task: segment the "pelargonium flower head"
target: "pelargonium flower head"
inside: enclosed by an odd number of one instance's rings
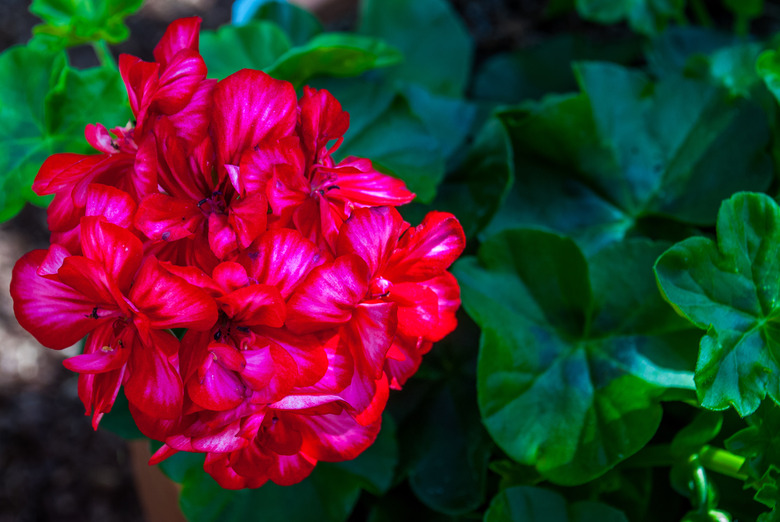
[[[367,158],[337,156],[349,126],[349,115],[329,92],[306,87],[299,99],[291,83],[245,68],[218,82],[210,79],[198,50],[200,19],[190,18],[173,22],[155,49],[152,63],[124,54],[118,61],[135,122],[124,126],[88,125],[84,135],[97,154],[56,154],[44,162],[33,187],[37,193],[55,195],[47,214],[53,240],[50,249],[32,251],[16,262],[11,287],[16,317],[43,345],[60,350],[86,337],[84,353],[66,360],[64,365],[79,374],[79,395],[96,427],[123,387],[134,419],[143,433],[164,443],[151,462],[157,462],[178,451],[206,453],[204,469],[226,488],[258,487],[269,481],[288,486],[306,478],[318,462],[353,459],[376,439],[391,388],[399,389],[417,369],[425,352],[455,328],[460,299],[458,283],[447,270],[466,245],[462,228],[452,214],[431,212],[414,228],[394,209],[416,197],[401,180],[385,174]]]

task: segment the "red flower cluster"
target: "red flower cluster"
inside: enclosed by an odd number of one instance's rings
[[[205,469],[225,488],[259,487],[269,479],[278,484],[294,484],[308,475],[317,462],[352,459],[375,440],[390,388],[400,388],[433,344],[454,329],[460,300],[458,284],[447,269],[464,248],[464,233],[453,215],[432,211],[419,227],[410,227],[393,207],[413,200],[404,183],[374,170],[369,160],[349,157],[337,163],[332,157],[348,127],[349,116],[328,92],[306,88],[299,100],[292,85],[255,70],[242,70],[220,82],[206,79],[206,67],[198,51],[199,18],[174,21],[157,47],[153,64],[123,54],[119,63],[136,122],[110,132],[100,124],[87,126],[86,137],[99,155],[57,154],[45,161],[32,188],[39,194],[55,195],[47,216],[53,243],[48,250],[35,250],[18,260],[11,288],[17,320],[45,346],[60,350],[87,336],[84,353],[64,361],[68,368],[79,373],[79,394],[96,427],[123,385],[134,419],[143,433],[166,443],[152,460],[156,462],[177,451],[206,452]],[[187,329],[180,341],[171,331],[175,328]]]

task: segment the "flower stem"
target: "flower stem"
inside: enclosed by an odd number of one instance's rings
[[[727,476],[741,480],[746,480],[749,476],[740,470],[745,461],[745,458],[733,454],[725,450],[709,446],[705,446],[698,456],[700,464],[707,469]]]
[[[101,66],[105,66],[114,68],[118,67],[110,50],[106,41],[101,39],[96,41],[92,42],[92,47],[98,59]]]

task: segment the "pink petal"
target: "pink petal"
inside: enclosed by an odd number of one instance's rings
[[[297,368],[297,377],[295,385],[299,387],[310,386],[316,383],[325,376],[328,369],[329,360],[322,341],[317,335],[308,335],[294,334],[285,328],[270,328],[262,326],[252,328],[259,335],[276,344],[287,352],[293,359]]]
[[[462,227],[452,214],[441,212],[429,212],[419,226],[408,229],[400,241],[387,266],[384,277],[394,282],[414,282],[427,280],[441,275],[458,257],[462,252],[465,246],[465,237]]]
[[[133,226],[134,215],[137,207],[135,202],[129,194],[121,190],[110,186],[99,184],[90,184],[87,189],[87,196],[85,214],[87,216],[99,216],[104,218],[108,222],[116,225],[122,228],[127,229]]]
[[[248,478],[241,475],[235,472],[230,463],[230,455],[222,453],[208,453],[204,465],[204,469],[223,489],[237,490],[247,488],[257,488],[264,484],[269,479],[264,475],[257,477],[253,476]]]
[[[89,144],[95,149],[101,152],[112,154],[118,151],[112,137],[107,129],[102,124],[99,123],[95,124],[87,124],[85,131],[85,137]]]
[[[143,245],[135,235],[127,230],[116,225],[103,221],[98,217],[84,217],[81,221],[81,246],[85,257],[96,261],[104,267],[107,275],[111,280],[115,281],[120,290],[124,292],[129,289],[133,281],[133,277],[139,266],[143,255]]]
[[[229,222],[231,226],[235,231],[239,244],[241,248],[246,248],[266,230],[268,203],[265,197],[262,193],[252,193],[247,196],[238,200],[234,198],[229,207]]]
[[[366,374],[377,380],[382,372],[387,351],[390,347],[398,325],[397,308],[396,303],[378,302],[362,303],[356,307],[348,324],[343,327],[341,335],[342,339],[350,347],[357,365],[357,371]]]
[[[200,26],[202,21],[200,17],[179,18],[168,26],[165,33],[155,48],[153,53],[155,60],[165,68],[174,56],[179,52],[185,50],[198,51],[199,45],[199,34]]]
[[[250,279],[245,268],[241,264],[234,262],[222,262],[213,270],[212,277],[222,290],[222,294],[226,294],[245,287],[251,283]]]
[[[183,109],[188,103],[206,76],[207,71],[205,63],[197,51],[183,50],[176,54],[163,70],[159,79],[157,89],[150,103],[150,110],[166,114],[173,114]]]
[[[191,97],[187,105],[174,114],[170,115],[167,119],[173,126],[178,137],[182,138],[187,147],[185,150],[189,151],[192,146],[200,143],[206,138],[211,141],[207,136],[208,128],[211,121],[212,97],[218,81],[206,79],[200,82]]]
[[[205,330],[211,328],[217,320],[217,309],[213,298],[204,291],[189,284],[182,279],[163,269],[154,257],[147,257],[138,272],[129,295],[130,300],[150,319],[150,327],[155,329],[178,328],[192,328],[198,330]]]
[[[304,451],[318,460],[329,462],[335,462],[353,459],[374,443],[381,426],[381,417],[369,425],[362,425],[356,422],[347,412],[343,411],[338,414],[331,414],[307,416],[300,416],[300,422],[306,425],[308,429],[305,433]]]
[[[85,407],[85,415],[93,414],[92,425],[96,431],[100,421],[105,413],[111,410],[124,378],[126,370],[126,365],[120,368],[106,373],[96,374],[80,374],[78,380],[78,395]]]
[[[130,354],[129,347],[125,347],[123,341],[116,336],[111,322],[104,322],[94,330],[88,337],[83,354],[72,357],[63,361],[64,366],[72,371],[80,373],[105,373],[123,367],[127,361]]]
[[[213,100],[213,131],[220,163],[238,165],[244,151],[250,149],[264,141],[274,141],[293,134],[297,120],[297,100],[293,86],[287,82],[276,80],[264,73],[259,71],[244,69],[219,82],[215,88]]]
[[[420,283],[424,287],[428,288],[437,295],[438,303],[438,321],[435,328],[425,336],[427,340],[435,342],[440,340],[445,336],[454,331],[457,325],[456,313],[461,304],[460,295],[460,289],[457,281],[453,275],[449,272],[444,272],[442,275]]]
[[[231,225],[227,216],[222,214],[213,213],[209,215],[208,224],[208,238],[210,247],[212,251],[218,258],[223,260],[239,248],[238,238],[235,231]]]
[[[298,136],[288,136],[277,141],[265,142],[254,148],[245,151],[241,159],[240,168],[235,169],[231,177],[231,182],[238,192],[242,195],[253,192],[265,192],[276,166],[281,165],[290,166],[293,172],[304,173],[305,163]]]
[[[146,109],[157,88],[158,80],[158,73],[160,65],[156,63],[145,62],[131,55],[123,54],[119,56],[119,69],[128,93],[131,109],[141,127],[145,115]]]
[[[174,241],[191,236],[197,231],[199,226],[203,223],[204,218],[195,201],[174,198],[164,194],[153,194],[143,199],[139,207],[135,221],[135,226],[148,237],[155,241]]]
[[[336,246],[337,255],[352,253],[357,254],[367,262],[370,273],[374,276],[381,274],[383,268],[396,246],[398,239],[407,226],[398,212],[393,207],[375,207],[377,208],[356,209],[341,228]]]
[[[264,325],[277,328],[281,327],[284,323],[286,312],[284,300],[276,287],[268,285],[251,285],[237,290],[217,299],[223,312],[236,324],[248,326]]]
[[[84,300],[92,303],[92,309],[88,315],[92,318],[116,317],[118,306],[125,310],[122,295],[115,282],[109,279],[103,267],[99,262],[80,256],[71,256],[63,260],[57,275],[58,280],[80,294]]]
[[[297,375],[297,367],[292,356],[286,351],[274,343],[261,348],[244,350],[243,354],[246,362],[245,368],[241,371],[241,378],[254,391],[251,401],[266,404],[274,402],[285,396],[296,383]]]
[[[229,410],[241,404],[244,398],[244,386],[235,371],[229,367],[246,363],[242,356],[235,348],[219,343],[214,343],[209,346],[209,350],[196,375],[187,382],[187,393],[192,400],[202,407],[210,410],[219,411]]]
[[[415,337],[428,335],[435,330],[439,322],[438,305],[438,296],[431,290],[420,284],[412,283],[399,283],[392,286],[388,299],[398,304],[398,326],[399,332],[406,336]]]
[[[278,229],[265,232],[247,251],[248,259],[248,272],[257,282],[276,286],[285,300],[291,294],[314,267],[322,264],[325,260],[318,247],[303,237],[299,232],[289,229]]]
[[[146,346],[139,341],[132,344],[128,370],[128,376],[125,386],[125,392],[129,402],[143,413],[152,417],[166,419],[174,419],[181,415],[183,389],[181,380],[177,370],[165,355],[156,346],[163,343],[178,342],[172,334],[164,332],[155,331],[152,338],[156,345]]]
[[[305,86],[303,95],[299,103],[300,107],[300,125],[299,132],[301,136],[301,143],[309,167],[315,162],[322,149],[327,146],[328,142],[342,137],[349,127],[349,114],[343,110],[339,102],[326,90],[318,90]]]
[[[330,263],[314,268],[306,279],[289,299],[288,306],[287,326],[292,332],[305,333],[326,329],[349,321],[356,306],[367,295],[369,274],[367,264],[357,255],[349,254],[339,257]]]
[[[414,199],[415,194],[409,191],[403,181],[377,171],[373,169],[370,160],[361,158],[349,157],[343,160],[335,167],[328,169],[322,169],[335,174],[337,188],[327,192],[329,198],[351,202],[359,206],[397,206],[409,203]]]
[[[389,352],[385,364],[385,370],[390,380],[390,387],[399,391],[406,382],[418,369],[422,359],[422,355],[430,349],[431,343],[418,337],[408,337],[401,335],[397,335]]]

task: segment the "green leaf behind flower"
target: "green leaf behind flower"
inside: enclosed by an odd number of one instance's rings
[[[140,8],[144,0],[33,0],[29,10],[45,22],[33,28],[34,33],[56,36],[64,46],[74,46],[101,40],[114,44],[124,41],[129,35],[129,30],[123,20]]]

